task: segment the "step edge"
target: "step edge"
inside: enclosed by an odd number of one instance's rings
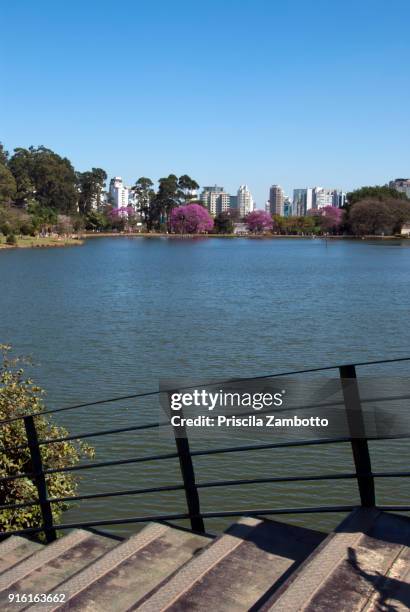
[[[0,575],[0,593],[25,577],[43,565],[55,559],[72,547],[80,543],[93,535],[91,533],[80,529],[76,529],[67,535],[54,541],[10,568]]]
[[[348,545],[354,546],[365,536],[367,531],[381,513],[378,509],[366,509],[358,507],[347,516],[307,558],[295,571],[273,596],[271,601],[262,609],[266,612],[280,612],[280,610],[289,610],[289,602],[285,601],[293,596],[297,601],[292,603],[292,609],[299,610],[310,602],[317,591],[341,563],[344,557],[343,553]],[[311,582],[312,587],[308,595],[301,593],[301,588],[306,581],[303,575],[316,565],[323,567],[323,557],[332,545],[338,548],[333,552],[334,558],[334,563],[329,559],[328,568],[323,575],[319,578],[320,582],[316,586]],[[347,531],[347,527],[356,527],[363,527],[357,531]],[[361,525],[364,521],[365,526]]]
[[[193,587],[198,580],[199,580],[242,544],[246,539],[246,537],[240,538],[230,533],[226,532],[214,540],[197,556],[191,559],[183,565],[167,579],[149,596],[136,603],[130,609],[145,612],[165,610],[169,607]],[[244,526],[248,536],[263,521],[253,519],[250,521],[245,517],[236,523]],[[177,585],[182,583],[182,588]],[[177,593],[173,592],[175,589]]]
[[[79,570],[48,592],[48,595],[54,595],[64,593],[66,596],[65,601],[60,603],[47,605],[41,608],[42,612],[53,612],[67,605],[76,596],[83,592],[92,585],[111,571],[116,568],[133,555],[144,548],[171,528],[159,523],[151,523],[142,530],[133,536],[115,546],[87,565]],[[28,611],[38,610],[38,606],[34,605],[24,609]],[[78,579],[81,578],[78,585]]]

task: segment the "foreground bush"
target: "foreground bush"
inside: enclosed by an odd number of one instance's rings
[[[10,358],[10,346],[0,345],[0,421],[20,415],[41,413],[44,409],[42,398],[44,391],[34,384],[32,380],[25,377],[20,359]],[[22,418],[0,426],[0,475],[11,475],[32,471],[30,453],[27,446],[21,449],[17,448],[28,443]],[[54,444],[42,445],[41,450],[44,468],[59,468],[76,465],[83,457],[93,456],[93,450],[85,444],[68,442],[59,442]],[[0,529],[5,531],[21,529],[41,525],[42,519],[39,506],[35,505],[16,510],[6,509],[0,510]],[[0,505],[32,501],[37,498],[37,489],[33,478],[23,478],[0,483]],[[48,493],[49,497],[60,497],[76,495],[78,481],[74,474],[68,472],[49,475],[47,479]],[[49,415],[39,415],[35,420],[39,439],[59,438],[69,435],[65,429],[52,423]],[[68,507],[68,503],[56,503],[52,505],[55,522]]]

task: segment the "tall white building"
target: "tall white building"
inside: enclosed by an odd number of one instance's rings
[[[129,188],[123,185],[123,181],[121,177],[113,177],[110,182],[109,193],[112,204],[114,208],[118,208],[127,207],[129,204]]]
[[[224,191],[224,188],[220,186],[215,185],[213,186],[208,186],[204,187],[200,197],[201,202],[207,207],[211,215],[215,215],[221,212],[229,211],[230,205],[230,194]]]
[[[240,217],[243,217],[254,210],[254,201],[251,193],[247,185],[241,185],[237,192],[237,209],[238,207]]]

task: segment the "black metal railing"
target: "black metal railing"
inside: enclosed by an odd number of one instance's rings
[[[199,490],[208,488],[239,486],[255,484],[343,480],[356,479],[361,505],[365,507],[376,506],[375,478],[410,478],[410,471],[373,472],[372,468],[368,442],[372,440],[387,440],[410,437],[406,432],[401,435],[378,437],[366,436],[362,408],[363,403],[409,399],[406,395],[360,399],[356,367],[406,362],[410,362],[410,357],[311,369],[240,379],[230,379],[227,383],[259,380],[333,370],[338,370],[343,396],[343,401],[301,406],[305,409],[341,405],[345,408],[350,435],[339,437],[241,445],[209,449],[191,450],[188,437],[175,436],[176,452],[93,462],[59,468],[49,468],[43,465],[41,447],[55,443],[163,427],[169,424],[169,420],[148,423],[119,428],[87,432],[51,439],[39,439],[35,422],[36,414],[18,416],[0,421],[0,427],[20,419],[24,421],[27,443],[13,449],[29,448],[32,468],[31,472],[0,476],[0,490],[3,482],[29,477],[34,482],[37,490],[37,498],[27,502],[0,504],[0,510],[7,509],[17,510],[37,505],[41,510],[42,523],[28,528],[11,531],[0,531],[0,536],[12,534],[32,534],[44,532],[47,541],[54,541],[57,531],[79,527],[90,527],[159,521],[189,520],[193,531],[201,533],[205,532],[204,519],[222,517],[343,512],[355,509],[352,504],[326,506],[234,509],[228,510],[201,511]],[[274,449],[351,443],[355,471],[347,473],[272,477],[197,482],[192,458],[202,456]],[[47,476],[55,474],[170,459],[179,459],[182,483],[62,497],[49,497],[47,486]],[[136,516],[118,519],[114,516],[106,519],[54,524],[52,505],[57,503],[166,492],[184,490],[187,508],[187,512]],[[38,416],[127,400],[159,395],[162,391],[152,391],[43,411]],[[410,511],[410,506],[393,504],[377,506],[384,510]],[[183,387],[185,391],[199,386]]]

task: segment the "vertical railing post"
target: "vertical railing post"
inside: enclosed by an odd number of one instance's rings
[[[38,493],[38,498],[41,511],[44,531],[47,542],[53,542],[56,538],[56,532],[53,525],[53,519],[51,505],[48,499],[47,485],[43,469],[43,466],[37,433],[33,416],[24,416],[24,422],[26,433],[36,485]]]
[[[362,507],[375,507],[375,489],[367,438],[366,437],[365,428],[356,373],[355,365],[347,365],[339,367],[342,388],[346,411],[347,420],[351,437],[351,443],[361,503]]]
[[[200,512],[200,503],[198,491],[195,480],[195,474],[185,425],[173,426],[173,428],[183,482],[188,511],[192,530],[199,533],[205,533],[204,522]],[[171,402],[169,397],[169,405],[170,415],[172,416]],[[181,408],[178,413],[183,419],[183,412]]]

